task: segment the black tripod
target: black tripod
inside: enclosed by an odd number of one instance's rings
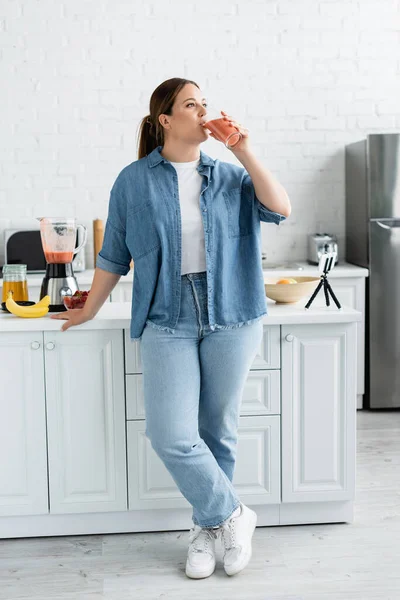
[[[309,309],[310,306],[320,290],[323,285],[326,302],[326,306],[330,306],[330,301],[329,294],[330,294],[336,305],[338,309],[341,309],[341,305],[333,291],[327,278],[327,273],[331,270],[333,263],[336,258],[336,253],[329,253],[328,255],[322,256],[319,265],[319,270],[322,271],[320,281],[314,292],[309,300],[305,306],[305,309]]]

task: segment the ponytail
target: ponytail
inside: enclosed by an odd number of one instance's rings
[[[155,124],[150,114],[142,119],[140,125],[139,134],[138,157],[139,159],[144,157],[151,153],[156,147],[163,144],[163,129],[159,122]]]

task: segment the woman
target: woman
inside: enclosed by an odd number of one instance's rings
[[[210,135],[204,125],[207,115],[207,104],[198,85],[192,81],[173,77],[157,87],[150,98],[150,114],[143,119],[140,130],[139,158],[121,171],[112,187],[103,245],[98,255],[91,293],[83,309],[67,311],[52,317],[67,320],[61,330],[82,323],[94,317],[122,275],[129,273],[130,260],[134,260],[131,339],[140,340],[146,420],[146,434],[184,496],[193,507],[186,571],[188,578],[208,577],[215,570],[215,540],[220,532],[224,548],[224,569],[230,576],[247,566],[251,556],[251,541],[257,518],[256,513],[240,501],[232,484],[236,456],[237,430],[243,387],[263,336],[263,316],[267,314],[261,260],[260,221],[279,223],[291,213],[290,202],[284,189],[254,156],[250,146],[248,130],[221,110],[223,118],[239,129],[243,137],[231,150],[243,167],[210,158],[199,147]]]

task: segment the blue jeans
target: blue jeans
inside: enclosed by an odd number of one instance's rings
[[[249,370],[262,341],[263,329],[262,318],[238,327],[211,330],[208,321],[206,272],[183,275],[179,319],[175,333],[160,329],[147,320],[140,342],[146,422],[146,434],[153,448],[168,470],[183,495],[193,507],[192,521],[203,528],[217,526],[227,519],[239,505],[239,499],[232,484],[237,450],[237,432],[242,394]]]

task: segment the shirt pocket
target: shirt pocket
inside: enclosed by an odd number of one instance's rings
[[[126,238],[127,244],[131,251],[132,257],[135,262],[161,246],[161,240],[156,228],[151,202],[149,201],[137,206],[132,206],[128,207],[127,216],[127,225]]]
[[[253,207],[248,194],[242,195],[240,186],[223,192],[223,194],[227,210],[228,226],[228,234],[230,238],[241,237],[251,235],[253,232]]]

